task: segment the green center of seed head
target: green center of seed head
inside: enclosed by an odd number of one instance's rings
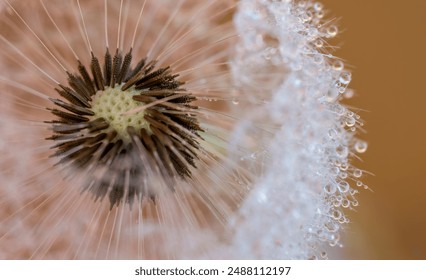
[[[132,97],[140,94],[140,90],[135,90],[134,87],[130,88],[125,91],[121,90],[122,85],[117,85],[113,88],[109,87],[102,91],[97,91],[95,95],[92,98],[92,110],[94,113],[93,120],[101,117],[105,119],[110,125],[109,129],[115,130],[120,138],[126,142],[131,140],[127,132],[127,127],[132,126],[138,131],[143,128],[149,131],[149,123],[144,118],[145,111],[143,110],[137,113],[123,114],[129,111],[140,107],[144,105],[144,103],[133,100]]]

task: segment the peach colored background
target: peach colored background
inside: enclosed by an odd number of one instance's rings
[[[332,43],[341,43],[341,49],[334,54],[347,60],[348,64],[353,65],[353,81],[350,85],[357,91],[357,95],[347,103],[368,112],[360,112],[365,122],[365,127],[368,133],[363,136],[369,143],[369,150],[362,157],[365,162],[356,164],[375,174],[364,179],[373,191],[362,191],[359,197],[360,205],[356,212],[350,212],[352,224],[349,225],[345,239],[344,258],[357,259],[426,259],[426,110],[426,0],[374,0],[370,1],[348,0],[323,0],[324,5],[330,11],[330,15],[339,17],[339,25],[344,32]]]

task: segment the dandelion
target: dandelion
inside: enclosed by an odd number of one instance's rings
[[[237,1],[70,1],[44,0],[29,2],[6,0],[2,5],[1,52],[1,139],[1,205],[4,210],[0,224],[0,250],[2,258],[299,258],[327,258],[324,247],[339,245],[339,231],[348,220],[341,209],[357,207],[357,188],[364,186],[360,179],[362,171],[352,166],[349,160],[354,152],[365,152],[366,144],[356,139],[354,134],[363,125],[358,115],[339,103],[342,96],[348,95],[351,76],[340,60],[332,56],[326,40],[337,35],[337,27],[324,18],[324,8],[320,3],[304,1],[245,0]]]

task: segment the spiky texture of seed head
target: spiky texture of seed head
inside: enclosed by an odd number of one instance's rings
[[[59,108],[49,109],[58,119],[51,120],[53,135],[46,139],[54,141],[54,155],[61,158],[59,164],[70,164],[80,172],[96,173],[101,172],[114,172],[113,176],[88,177],[88,188],[98,199],[108,195],[112,206],[117,205],[123,200],[131,204],[146,197],[154,199],[157,193],[154,182],[142,183],[141,179],[147,177],[149,171],[144,164],[157,165],[149,169],[158,169],[163,176],[170,178],[168,187],[173,191],[176,177],[186,178],[191,176],[190,166],[195,168],[199,146],[199,134],[202,130],[193,112],[198,108],[190,103],[197,99],[182,87],[183,83],[177,80],[178,75],[173,75],[170,67],[158,68],[155,61],[141,60],[132,68],[132,49],[123,58],[119,49],[112,58],[107,49],[103,68],[99,63],[99,59],[92,54],[90,75],[84,65],[78,64],[78,74],[67,73],[69,86],[59,85],[55,90],[66,100],[50,99]]]
[[[342,97],[351,95],[347,87],[351,77],[341,61],[329,53],[327,39],[336,35],[337,30],[332,21],[325,20],[322,4],[306,1],[243,0],[239,1],[154,0],[140,1],[35,1],[7,0],[2,12],[0,33],[1,91],[0,148],[2,152],[0,197],[5,217],[0,223],[0,256],[6,258],[296,258],[327,258],[322,249],[329,245],[339,245],[339,233],[348,221],[343,210],[357,206],[356,189],[364,186],[360,179],[362,171],[351,165],[350,155],[355,152],[365,152],[366,144],[357,140],[354,134],[363,126],[359,116],[340,104]]]

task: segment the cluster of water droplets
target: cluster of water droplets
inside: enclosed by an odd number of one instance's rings
[[[266,133],[258,135],[256,141],[261,144],[256,152],[269,154],[270,158],[264,159],[264,170],[241,211],[243,218],[248,220],[237,231],[237,243],[243,250],[243,256],[253,251],[253,243],[259,248],[255,257],[272,258],[327,258],[326,245],[340,246],[340,231],[349,221],[345,214],[345,209],[352,209],[359,204],[356,195],[360,189],[369,188],[361,181],[364,171],[353,166],[351,161],[355,154],[363,154],[367,148],[367,142],[356,138],[357,133],[362,130],[363,122],[358,114],[339,102],[345,98],[350,98],[355,94],[348,86],[352,78],[351,73],[345,67],[344,62],[331,54],[332,49],[327,42],[339,33],[332,20],[324,19],[325,13],[322,3],[307,1],[242,0],[234,20],[237,30],[241,37],[232,67],[236,82],[242,89],[250,89],[244,93],[257,107],[257,112],[264,110],[264,114],[251,115],[253,125],[266,122],[277,129],[272,137]],[[257,235],[263,235],[263,240],[256,243]],[[269,73],[267,77],[258,78],[260,73]],[[246,135],[252,135],[249,128]],[[245,133],[240,131],[239,137]]]

